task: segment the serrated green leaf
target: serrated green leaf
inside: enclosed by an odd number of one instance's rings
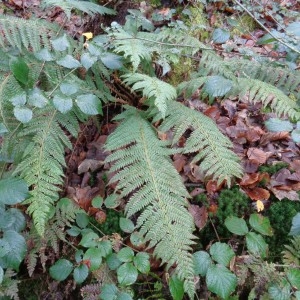
[[[78,213],[76,216],[76,221],[77,225],[81,228],[86,228],[89,223],[89,218],[87,214],[85,213]]]
[[[12,72],[14,76],[18,81],[26,86],[28,84],[29,80],[29,68],[24,59],[19,57],[20,58],[12,58],[9,63],[10,67],[10,69]]]
[[[237,280],[236,276],[232,273],[225,267],[222,265],[217,264],[219,265],[211,265],[208,269],[206,275],[206,280],[207,288],[212,292],[216,294],[222,298],[227,298],[235,289],[237,285]]]
[[[271,299],[276,300],[289,300],[291,299],[290,286],[287,282],[282,286],[278,286],[280,285],[274,283],[270,285],[269,289],[268,287],[268,292]]]
[[[84,251],[82,249],[78,249],[75,253],[75,259],[76,263],[78,263],[82,261],[83,259]]]
[[[117,296],[116,300],[133,300],[133,298],[127,293],[123,292],[119,292],[117,295]]]
[[[15,178],[11,177],[9,178],[0,180],[0,204],[9,205],[14,205],[21,202],[27,198],[29,194],[29,192],[27,184],[25,180],[19,178]]]
[[[136,282],[138,274],[138,272],[134,265],[130,262],[129,262],[122,264],[117,270],[117,275],[118,281],[120,284],[125,286],[130,285]]]
[[[133,246],[139,247],[140,246],[144,244],[144,239],[142,234],[138,232],[133,232],[130,236],[130,240]]]
[[[107,53],[109,52],[101,54],[100,58],[103,64],[109,69],[113,70],[120,69],[123,65],[121,61],[122,57],[112,53]]]
[[[249,221],[249,223],[253,229],[262,234],[263,235],[272,236],[273,234],[272,228],[271,227],[270,222],[268,218],[258,214],[251,214]]]
[[[271,43],[276,41],[276,38],[275,38],[269,34],[265,34],[265,35],[257,40],[257,45],[262,45]]]
[[[212,259],[221,264],[225,266],[228,266],[231,260],[234,256],[234,252],[233,251],[228,245],[224,243],[217,242],[213,244],[210,249],[210,253],[212,257]]]
[[[73,277],[76,283],[79,284],[80,284],[85,281],[85,280],[88,276],[89,272],[87,265],[83,264],[81,264],[81,265],[75,268],[73,273]]]
[[[299,291],[300,289],[300,270],[298,269],[289,269],[287,272],[287,277],[289,281],[289,282],[293,287],[298,289]]]
[[[231,217],[227,217],[224,224],[225,224],[226,228],[231,232],[238,235],[242,235],[242,236],[248,233],[248,231],[249,231],[246,223],[244,219],[233,216],[229,216]]]
[[[5,256],[5,255],[9,253],[10,249],[10,246],[7,241],[6,241],[2,239],[0,239],[0,258]]]
[[[20,106],[25,105],[27,100],[27,96],[25,92],[25,91],[23,92],[22,93],[17,95],[10,99],[10,102],[15,106]]]
[[[135,227],[134,223],[129,219],[125,218],[120,218],[119,221],[119,223],[121,230],[127,233],[130,233],[134,231]]]
[[[94,247],[96,247],[98,243],[99,237],[96,233],[92,232],[90,232],[84,235],[83,236],[79,244],[80,245],[87,248]]]
[[[11,222],[10,226],[5,226],[5,230],[12,230],[18,232],[20,232],[25,229],[26,225],[26,222],[24,214],[18,209],[14,208],[11,208],[6,211],[6,214],[10,216],[11,219],[12,217],[12,224]]]
[[[150,271],[150,262],[149,258],[150,258],[148,253],[144,252],[138,252],[134,258],[133,257],[133,262],[135,266],[141,273],[146,274]]]
[[[2,240],[8,244],[10,248],[10,251],[2,258],[8,268],[11,268],[17,271],[19,270],[19,266],[25,257],[25,256],[27,249],[27,245],[25,240],[24,237],[15,231],[11,230],[6,230],[8,231],[4,231]]]
[[[92,202],[92,206],[96,208],[101,208],[103,204],[103,198],[99,196],[98,196],[94,198],[93,198]]]
[[[213,33],[212,38],[215,44],[216,43],[221,44],[226,42],[230,37],[230,32],[226,30],[220,28],[216,28],[218,29],[215,29]]]
[[[184,285],[182,281],[175,275],[172,275],[169,281],[169,288],[172,296],[174,300],[182,300],[184,295]]]
[[[79,89],[78,85],[73,83],[65,82],[63,82],[60,86],[60,90],[64,95],[69,96],[70,96],[76,93]]]
[[[57,64],[62,66],[66,68],[73,69],[75,69],[81,66],[80,62],[74,58],[70,55],[69,54],[67,55],[61,59],[57,61]]]
[[[62,113],[64,113],[63,114],[68,112],[72,109],[73,105],[73,102],[71,98],[66,97],[59,95],[55,95],[53,98],[53,103],[56,109]]]
[[[90,262],[90,270],[92,271],[97,270],[100,266],[102,262],[102,251],[98,248],[89,248],[85,253],[83,257],[83,260],[89,260]]]
[[[246,242],[249,253],[250,252],[255,255],[257,255],[261,257],[262,258],[266,258],[268,249],[268,246],[262,236],[253,232],[249,232],[246,236]]]
[[[118,258],[116,253],[111,253],[111,254],[107,256],[106,261],[107,264],[110,270],[116,270],[122,263]]]
[[[118,291],[117,287],[113,284],[104,284],[101,288],[100,299],[105,300],[116,300],[116,298]]]
[[[72,226],[71,228],[67,230],[67,232],[70,236],[75,237],[77,236],[81,233],[81,229],[80,228],[76,226]]]
[[[2,284],[4,277],[4,271],[2,267],[0,265],[0,286]]]
[[[86,70],[87,70],[97,61],[97,57],[95,56],[93,56],[89,53],[83,53],[81,56],[81,63]]]
[[[15,107],[13,111],[16,118],[16,119],[22,123],[27,123],[31,120],[33,115],[32,110],[26,107]]]
[[[66,279],[69,276],[73,269],[73,265],[69,260],[65,259],[59,259],[54,265],[50,267],[49,272],[51,277],[56,280],[58,281],[62,281]]]
[[[291,122],[286,120],[282,120],[277,118],[270,118],[269,120],[265,121],[265,126],[267,129],[268,130],[272,132],[278,132],[287,131],[289,132],[293,130],[293,126]]]
[[[102,116],[102,105],[100,100],[99,99],[99,98],[92,94],[83,94],[85,95],[81,95],[76,98],[76,103],[77,105],[83,113],[90,115],[94,115],[101,114]]]
[[[121,249],[117,254],[118,259],[123,262],[131,262],[133,260],[134,256],[134,252],[131,248],[127,247],[125,247]]]
[[[105,199],[104,204],[107,208],[115,208],[119,206],[120,204],[120,200],[117,194],[112,194],[110,195]]]
[[[229,80],[221,76],[215,75],[217,76],[210,76],[208,80],[205,83],[203,89],[209,96],[214,97],[220,97],[224,96],[227,92],[229,92],[232,87],[232,82]]]
[[[43,95],[42,91],[38,88],[33,88],[35,89],[30,90],[28,94],[28,100],[27,100],[29,105],[31,105],[35,107],[41,108],[45,106],[48,102],[48,99]]]
[[[51,43],[53,47],[56,51],[65,51],[69,46],[70,48],[70,44],[67,38],[66,34],[64,34],[64,35],[56,39],[52,40],[51,39]]]
[[[195,267],[195,274],[200,274],[201,276],[205,276],[207,272],[208,269],[212,263],[212,261],[210,255],[205,251],[198,251],[193,254],[194,265]]]
[[[38,52],[34,53],[34,55],[38,60],[45,61],[53,61],[55,59],[48,49],[45,48],[43,49]]]
[[[293,217],[292,222],[292,224],[291,229],[289,233],[289,235],[296,236],[300,235],[300,213],[298,213]]]
[[[105,241],[101,241],[98,243],[98,247],[101,251],[101,255],[102,257],[106,257],[110,254],[112,253],[112,245],[110,241],[107,241],[103,240]]]

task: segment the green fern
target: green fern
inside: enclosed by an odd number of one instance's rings
[[[296,266],[300,266],[300,237],[298,236],[294,236],[292,240],[291,238],[291,245],[285,245],[286,250],[285,250],[282,252],[283,256],[283,260],[284,264],[294,265]]]
[[[137,226],[147,242],[149,247],[155,247],[154,253],[169,268],[175,264],[179,278],[184,281],[185,290],[192,299],[194,292],[194,273],[192,256],[190,252],[194,237],[192,233],[194,229],[193,218],[186,209],[187,203],[185,198],[189,196],[180,178],[169,157],[172,152],[166,147],[166,143],[158,139],[156,133],[149,123],[145,120],[137,110],[129,109],[116,119],[125,119],[110,136],[106,144],[106,149],[112,152],[105,161],[113,164],[110,170],[114,175],[109,183],[117,183],[117,189],[121,192],[120,197],[129,197],[129,201],[126,206],[127,217],[131,217],[138,212],[142,211],[137,220]]]
[[[185,153],[200,152],[194,156],[193,162],[195,163],[200,161],[200,166],[207,176],[212,176],[213,179],[218,179],[218,185],[224,180],[226,180],[229,187],[231,185],[232,177],[242,177],[242,168],[238,162],[239,160],[236,154],[229,149],[233,147],[231,141],[220,132],[213,120],[199,112],[188,108],[177,102],[170,102],[168,105],[168,111],[166,119],[162,123],[159,129],[163,131],[167,131],[173,128],[174,134],[173,141],[173,145],[177,143],[182,135],[189,129],[193,130],[186,142],[182,152]]]

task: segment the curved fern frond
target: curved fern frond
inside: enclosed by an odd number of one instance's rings
[[[144,96],[148,98],[154,98],[154,103],[155,105],[161,113],[164,118],[167,108],[167,103],[172,100],[175,100],[177,96],[176,89],[168,83],[162,81],[155,77],[151,77],[147,75],[143,74],[135,73],[131,73],[121,76],[126,79],[124,81],[125,83],[131,85],[133,84],[132,88],[134,91],[138,91],[142,90]]]
[[[106,149],[112,152],[105,161],[113,164],[111,172],[115,173],[109,183],[118,183],[117,188],[121,193],[121,197],[129,197],[129,201],[126,206],[126,212],[128,217],[142,211],[137,220],[137,226],[147,242],[149,242],[149,247],[155,247],[154,254],[170,267],[175,264],[179,278],[184,281],[185,290],[192,299],[195,290],[193,281],[194,275],[192,256],[190,252],[194,237],[192,233],[194,229],[194,222],[186,207],[187,203],[185,198],[189,196],[181,180],[169,157],[171,151],[166,147],[165,142],[158,140],[156,133],[148,122],[142,118],[137,110],[132,109],[126,112],[125,119],[109,137],[106,144]]]
[[[194,157],[193,162],[200,162],[200,166],[206,174],[206,175],[218,180],[218,185],[225,179],[230,187],[233,176],[242,177],[242,168],[238,162],[239,160],[236,154],[229,149],[233,147],[231,141],[220,132],[213,120],[201,113],[188,108],[177,102],[170,102],[168,105],[168,113],[166,118],[162,123],[159,129],[163,131],[166,131],[173,128],[174,133],[173,144],[177,143],[186,130],[190,129],[194,130],[186,141],[183,151],[185,153],[200,152]]]

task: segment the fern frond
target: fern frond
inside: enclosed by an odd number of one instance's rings
[[[291,240],[291,245],[285,245],[286,250],[285,250],[282,252],[283,256],[283,260],[284,264],[287,264],[299,266],[300,264],[300,237],[298,236],[294,236]]]
[[[71,11],[74,9],[78,10],[87,14],[93,16],[98,13],[99,14],[103,15],[104,14],[113,15],[117,13],[114,10],[110,9],[92,2],[75,0],[43,0],[42,4],[44,8],[48,8],[59,7],[64,11],[68,18],[69,20],[71,16]]]
[[[215,179],[218,179],[218,185],[225,179],[230,187],[233,176],[242,177],[242,168],[238,162],[239,160],[236,154],[229,149],[233,147],[231,141],[220,132],[213,120],[201,113],[188,108],[177,102],[170,102],[168,105],[168,113],[166,118],[162,123],[159,129],[163,131],[166,131],[173,128],[174,133],[173,144],[177,143],[186,130],[190,129],[194,130],[186,141],[183,151],[185,153],[200,152],[194,157],[193,162],[200,162],[200,166],[207,176],[211,176]]]
[[[135,91],[139,91],[142,90],[144,96],[148,98],[154,98],[154,103],[155,105],[161,113],[164,118],[167,108],[167,103],[170,101],[175,100],[177,96],[176,89],[168,83],[162,81],[155,77],[151,77],[147,75],[143,74],[136,73],[127,74],[121,77],[125,78],[124,82],[127,84],[132,85],[132,89]]]
[[[185,291],[193,298],[194,290],[193,273],[193,260],[190,252],[194,237],[192,233],[194,229],[193,219],[186,208],[187,203],[185,198],[189,196],[180,178],[169,157],[171,151],[166,147],[164,142],[158,139],[156,133],[148,122],[142,118],[137,110],[132,109],[126,112],[126,118],[109,137],[105,148],[112,152],[105,161],[113,164],[110,172],[116,172],[109,183],[118,182],[117,188],[121,193],[121,197],[129,197],[129,201],[126,206],[126,213],[128,217],[142,211],[137,221],[137,226],[147,242],[149,242],[149,247],[155,247],[154,254],[161,259],[163,263],[167,263],[167,269],[175,264],[179,278],[184,281]]]

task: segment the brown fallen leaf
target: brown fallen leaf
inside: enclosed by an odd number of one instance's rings
[[[273,154],[269,152],[266,152],[258,148],[257,148],[252,147],[248,149],[247,154],[248,158],[251,159],[256,160],[259,164],[263,164],[266,163],[267,159]]]
[[[269,199],[270,195],[270,192],[267,190],[262,188],[256,187],[252,188],[243,188],[244,192],[253,200],[265,200]]]
[[[173,157],[173,164],[177,171],[178,172],[180,173],[183,169],[186,163],[187,159],[184,155],[180,154],[175,154]]]
[[[292,190],[290,191],[286,191],[282,190],[272,187],[270,189],[276,197],[277,199],[281,200],[285,198],[290,199],[288,200],[300,201],[299,196],[297,192]]]
[[[263,146],[267,145],[268,143],[272,141],[276,141],[286,139],[290,136],[290,133],[285,131],[281,131],[283,132],[268,132],[262,135],[262,136],[260,140],[260,145]]]
[[[197,205],[190,205],[188,209],[192,216],[193,216],[195,224],[200,230],[206,225],[208,217],[207,208],[204,206],[200,207]]]

